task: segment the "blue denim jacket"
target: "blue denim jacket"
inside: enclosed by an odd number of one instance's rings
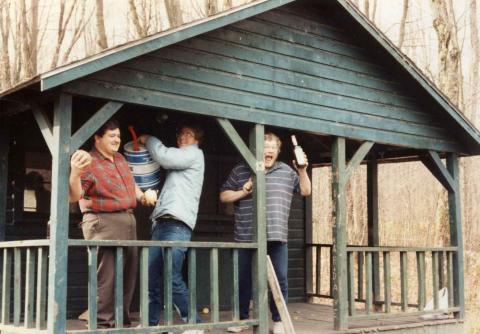
[[[204,171],[205,165],[203,151],[196,145],[191,145],[181,148],[167,147],[158,139],[150,136],[146,142],[146,146],[153,159],[159,163],[163,168],[167,170],[167,176],[156,205],[150,219],[154,222],[156,218],[166,215],[171,215],[185,223],[193,230],[196,223],[199,203],[204,177]]]

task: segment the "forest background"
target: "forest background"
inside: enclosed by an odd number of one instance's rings
[[[111,48],[251,2],[246,0],[0,0],[0,92],[42,73]],[[349,0],[419,67],[430,80],[435,83],[476,127],[480,128],[480,87],[479,82],[480,52],[479,27],[480,11],[476,0]],[[379,169],[379,187],[380,244],[406,246],[448,246],[448,212],[446,192],[421,163],[407,163],[381,165]],[[466,333],[480,333],[480,263],[480,206],[476,201],[480,193],[480,157],[461,158],[462,211],[465,249]],[[361,167],[348,185],[348,244],[367,244],[366,168]],[[316,168],[313,173],[314,193],[314,242],[331,242],[331,225],[330,172],[328,168]]]

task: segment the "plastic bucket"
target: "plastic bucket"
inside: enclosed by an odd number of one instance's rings
[[[147,149],[143,145],[139,145],[139,150],[134,152],[133,147],[133,142],[129,142],[124,145],[124,155],[128,163],[134,177],[135,181],[140,188],[144,191],[148,189],[153,189],[159,185],[160,181],[160,166],[157,162],[153,161]]]

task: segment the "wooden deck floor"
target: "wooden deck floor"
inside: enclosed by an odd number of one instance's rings
[[[333,328],[333,310],[332,306],[315,304],[299,303],[293,303],[288,306],[295,330],[297,334],[346,334],[387,332],[402,329],[408,329],[420,333],[427,333],[428,331],[417,330],[423,328],[449,325],[453,326],[460,325],[455,319],[433,320],[426,321],[417,316],[399,316],[387,319],[367,320],[352,320],[349,325],[349,329],[345,331],[335,331]],[[86,329],[86,322],[76,319],[68,320],[67,326],[69,330],[76,329]],[[215,334],[227,333],[225,330],[213,330],[208,333]],[[227,317],[231,314],[227,312],[222,313],[222,318]],[[242,334],[252,334],[252,329],[242,332]],[[458,331],[449,329],[446,333],[455,333]],[[133,326],[138,324],[134,321]],[[438,333],[444,333],[439,331]]]

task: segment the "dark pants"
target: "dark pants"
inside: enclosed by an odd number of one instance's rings
[[[117,212],[113,213],[90,213],[84,214],[82,226],[83,233],[86,240],[136,240],[136,223],[135,218],[131,212]],[[99,325],[113,326],[115,317],[114,310],[115,303],[114,292],[115,268],[115,256],[116,248],[112,247],[99,247],[98,253],[97,276],[97,316]],[[123,247],[123,304],[124,312],[123,316],[124,324],[130,324],[130,308],[135,289],[138,266],[137,247]]]
[[[252,295],[252,257],[254,253],[254,250],[248,249],[239,249],[239,278],[240,284],[239,288],[240,310],[240,319],[249,319],[249,306]],[[267,253],[270,257],[284,298],[286,303],[288,298],[288,282],[287,278],[288,266],[288,248],[287,243],[272,241],[267,243]],[[272,314],[272,320],[276,322],[281,320],[273,299],[270,293],[270,310]]]
[[[163,267],[164,263],[163,254],[163,249],[159,247],[149,247],[149,325],[154,326],[158,325],[160,320],[160,313],[163,309],[164,305],[163,296]],[[189,291],[183,277],[182,271],[187,249],[187,248],[172,247],[172,279],[173,301],[183,320],[187,321],[188,316],[189,296]],[[162,219],[153,226],[151,240],[162,241],[191,241],[192,230],[186,224],[174,219]],[[200,314],[197,314],[197,322],[201,322]]]

